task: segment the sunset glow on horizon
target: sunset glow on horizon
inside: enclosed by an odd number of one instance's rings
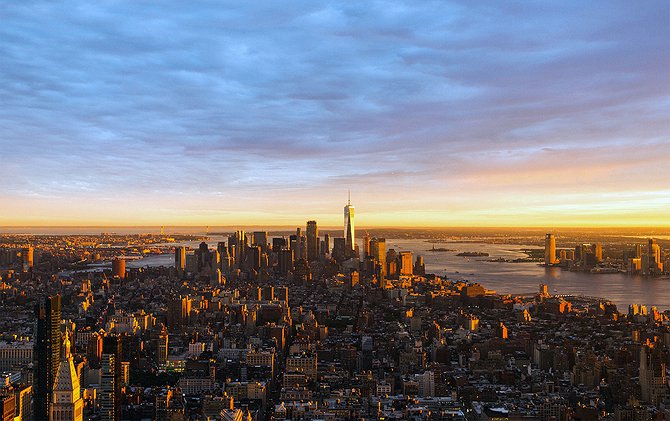
[[[358,226],[485,227],[669,227],[670,221],[670,10],[667,2],[563,2],[559,4],[516,2],[341,3],[281,2],[219,5],[167,2],[159,7],[146,2],[79,3],[28,2],[9,3],[0,12],[0,47],[4,57],[0,69],[0,147],[2,151],[0,226],[228,226],[243,225],[292,226],[314,218],[322,226],[342,226],[342,210],[350,189]]]

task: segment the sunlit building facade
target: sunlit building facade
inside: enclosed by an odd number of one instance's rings
[[[349,200],[347,205],[344,208],[344,233],[346,252],[352,256],[354,255],[355,249],[355,235],[354,212],[354,207]]]
[[[545,265],[552,265],[558,263],[556,256],[556,242],[554,234],[546,234],[545,239]]]

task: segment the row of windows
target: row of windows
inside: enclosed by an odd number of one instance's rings
[[[77,414],[73,417],[73,410],[63,410],[53,409],[51,416],[52,421],[63,421],[82,420],[82,410],[78,407],[75,412]]]

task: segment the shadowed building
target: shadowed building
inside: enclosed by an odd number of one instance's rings
[[[363,259],[366,259],[371,256],[371,238],[368,232],[367,231],[363,239]]]
[[[272,240],[272,251],[276,253],[277,253],[281,250],[285,249],[289,246],[288,245],[286,241],[286,238],[282,237],[274,237]]]
[[[269,237],[267,231],[257,231],[252,233],[252,246],[260,246],[263,253],[267,253],[268,249]]]
[[[278,268],[280,276],[287,276],[288,273],[293,270],[294,261],[294,257],[293,250],[283,249],[278,252]]]
[[[334,238],[334,243],[332,253],[332,257],[339,263],[343,262],[346,258],[346,242],[345,238],[337,237],[339,238]]]
[[[306,232],[307,242],[307,258],[310,262],[318,259],[319,255],[319,240],[317,222],[312,220],[307,222]]]
[[[60,330],[61,318],[61,297],[57,295],[44,298],[36,305],[35,312],[37,322],[34,346],[34,411],[35,419],[48,421],[50,412],[50,404],[52,400],[53,385],[59,368],[61,357],[61,334]]]
[[[219,242],[217,245],[217,251],[219,255],[219,268],[222,272],[227,273],[232,270],[234,264],[234,260],[228,246],[226,246],[225,242]]]
[[[121,383],[122,379],[121,356],[121,342],[118,336],[106,336],[103,340],[103,350],[101,358],[101,380],[99,396],[101,421],[117,421],[121,419]]]
[[[294,252],[294,256],[295,260],[307,259],[307,236],[303,235],[300,227],[296,227],[296,234],[290,236],[290,247]]]
[[[640,348],[640,358],[639,375],[641,390],[641,400],[657,405],[666,399],[669,394],[668,389],[665,357],[659,345],[655,343],[651,343],[645,345]]]
[[[425,275],[425,264],[423,256],[417,256],[415,261],[414,270],[414,274],[422,276]]]
[[[321,253],[324,255],[328,255],[331,253],[330,246],[330,235],[325,233],[321,248]]]
[[[186,262],[186,247],[180,246],[175,248],[175,267],[178,277],[183,277],[185,272]]]
[[[192,300],[187,296],[182,296],[168,301],[166,319],[167,317],[167,327],[172,330],[177,331],[185,328],[188,324],[190,315],[192,308]]]
[[[33,269],[34,261],[34,249],[31,245],[27,247],[22,249],[21,253],[22,261],[22,268],[23,272],[27,272]]]

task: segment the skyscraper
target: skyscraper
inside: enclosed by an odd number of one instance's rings
[[[186,247],[180,246],[175,248],[175,268],[178,276],[183,277],[185,271],[186,261]]]
[[[252,269],[258,272],[260,270],[263,253],[260,245],[255,245],[247,248],[247,254],[246,269]]]
[[[160,330],[156,329],[152,332],[152,341],[154,342],[154,346],[156,354],[156,361],[160,366],[164,366],[168,360],[168,352],[169,348],[168,346],[169,336],[167,328],[163,325]]]
[[[545,265],[552,265],[557,263],[556,254],[556,250],[555,235],[547,233],[545,237]]]
[[[642,400],[658,405],[666,397],[667,391],[667,381],[666,366],[660,346],[655,343],[651,343],[640,348],[640,360],[639,375],[641,390],[641,396]]]
[[[294,259],[294,254],[293,250],[287,249],[281,249],[278,253],[278,268],[280,276],[287,276],[288,272],[293,271]]]
[[[239,266],[244,263],[247,244],[247,237],[244,231],[238,229],[233,235],[228,237],[228,244],[230,253],[234,260],[236,265]]]
[[[212,266],[212,254],[206,242],[201,242],[198,248],[195,253],[197,260],[197,271],[200,272],[211,270]]]
[[[319,255],[319,238],[318,231],[317,222],[312,220],[307,222],[306,232],[307,240],[307,257],[310,262],[318,259]]]
[[[295,237],[295,241],[291,243],[291,246],[294,251],[294,256],[295,260],[307,259],[307,236],[303,235],[300,227],[296,227],[296,235],[290,237],[292,241]]]
[[[602,244],[600,243],[594,243],[592,246],[592,251],[595,256],[595,258],[598,263],[602,262],[603,258]]]
[[[366,232],[364,237],[363,244],[363,258],[367,258],[371,256],[371,240],[370,236],[368,232]]]
[[[121,380],[122,376],[121,363],[121,342],[117,336],[106,336],[103,341],[103,350],[101,360],[101,381],[99,395],[101,420],[106,421],[118,421],[121,417]]]
[[[405,276],[412,276],[414,267],[413,264],[413,257],[411,251],[405,251],[399,253],[400,271],[400,275]]]
[[[124,259],[117,257],[112,260],[112,276],[121,279],[125,279],[126,275],[126,263],[125,259]]]
[[[192,308],[192,300],[187,296],[180,296],[180,297],[169,300],[167,304],[167,327],[175,332],[185,328],[188,324],[189,319]]]
[[[252,235],[252,246],[260,246],[263,253],[266,253],[268,249],[269,237],[267,231],[255,231]]]
[[[380,279],[385,278],[387,274],[386,261],[386,240],[383,238],[374,238],[370,240],[369,247],[369,255],[374,259],[375,265],[379,269],[375,270],[376,274]]]
[[[219,268],[223,273],[227,273],[233,268],[234,262],[232,256],[230,252],[229,247],[226,246],[225,242],[219,242],[217,245],[217,250],[219,254]]]
[[[272,251],[276,253],[277,253],[281,250],[287,248],[287,242],[285,237],[274,237],[272,240]]]
[[[69,332],[66,332],[63,344],[62,355],[54,382],[49,415],[49,421],[83,421],[83,401],[81,397],[80,384],[70,351],[70,347]]]
[[[388,279],[398,279],[399,272],[398,257],[398,253],[393,249],[389,249],[386,254],[387,269],[386,272]]]
[[[321,253],[324,255],[328,255],[331,253],[330,246],[330,235],[325,233],[324,238]]]
[[[646,272],[649,274],[660,274],[663,270],[663,264],[661,260],[662,255],[660,246],[655,239],[649,239],[648,241],[647,260],[648,258],[647,266],[648,270]]]
[[[339,264],[347,258],[346,253],[347,255],[346,246],[346,242],[345,238],[334,238],[333,243],[332,256]]]
[[[415,261],[414,270],[414,274],[417,275],[421,275],[421,276],[425,275],[425,264],[423,256],[417,256]]]
[[[59,369],[61,353],[61,334],[60,330],[61,318],[61,297],[57,295],[41,299],[36,306],[35,313],[37,319],[34,344],[34,414],[36,419],[43,420],[49,420],[54,382]]]
[[[354,206],[350,202],[350,197],[348,203],[344,208],[344,231],[345,245],[347,257],[354,257],[355,251],[355,235],[354,212]]]
[[[22,268],[23,272],[27,272],[33,269],[34,261],[34,249],[31,245],[27,247],[22,249],[21,253],[22,259]]]

